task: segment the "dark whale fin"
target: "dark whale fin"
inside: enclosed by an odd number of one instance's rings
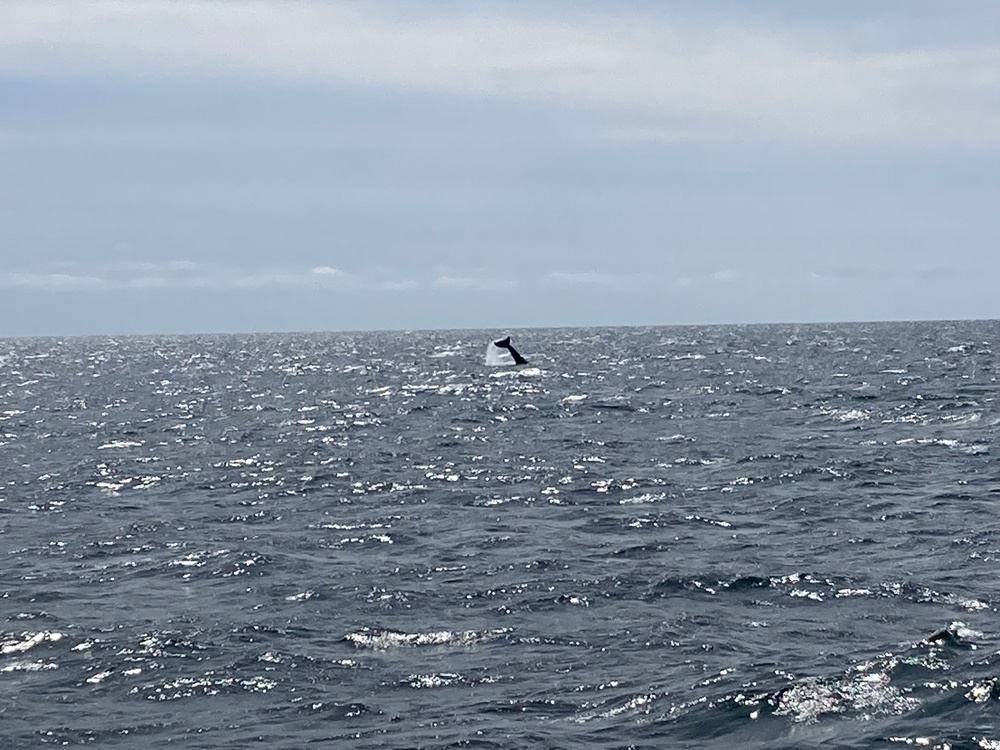
[[[507,347],[514,359],[516,365],[524,365],[528,364],[527,360],[522,357],[514,348],[512,345]]]
[[[516,365],[523,365],[528,363],[526,359],[524,359],[510,343],[510,337],[509,335],[502,339],[494,342],[494,345],[499,348],[506,349],[512,356]]]

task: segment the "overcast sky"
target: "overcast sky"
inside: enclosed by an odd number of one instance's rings
[[[733,1],[580,2],[159,0],[105,2],[6,0],[0,4],[0,336],[200,332],[1000,318],[1000,15],[995,0]]]

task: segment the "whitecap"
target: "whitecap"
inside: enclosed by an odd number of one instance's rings
[[[460,675],[453,673],[437,673],[439,674],[419,675],[410,675],[406,680],[409,685],[414,688],[433,688],[447,686],[454,684],[462,679]]]
[[[685,520],[692,521],[697,521],[726,528],[730,528],[733,526],[730,522],[722,520],[716,520],[692,514],[685,516]]]
[[[4,673],[17,672],[35,672],[56,669],[58,665],[51,662],[36,661],[34,662],[13,662],[0,668],[0,672]]]
[[[504,370],[490,373],[489,377],[494,378],[517,377],[539,377],[544,373],[539,367],[526,367],[521,369],[511,370]]]
[[[619,500],[620,505],[644,504],[657,502],[667,496],[663,493],[644,493],[638,496]]]
[[[366,629],[356,632],[348,633],[344,638],[358,648],[365,648],[375,650],[384,650],[407,646],[448,645],[458,645],[469,646],[499,638],[510,632],[510,628],[502,628],[477,631],[476,630],[452,631],[445,630],[422,633],[409,633],[398,631]]]
[[[857,409],[852,409],[833,413],[838,421],[843,422],[864,421],[868,420],[872,417],[868,411]]]
[[[23,640],[18,641],[10,640],[0,642],[0,654],[21,653],[25,652],[36,646],[46,642],[57,642],[63,638],[63,634],[55,631],[42,631],[35,633],[26,633],[22,634]]]
[[[126,448],[133,447],[142,447],[145,443],[141,441],[117,440],[98,446],[98,450]]]

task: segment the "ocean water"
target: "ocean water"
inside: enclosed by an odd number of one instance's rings
[[[1000,748],[1000,401],[1000,322],[982,321],[898,324],[529,330],[511,332],[529,367],[485,367],[482,352],[496,331],[0,340],[0,748],[90,745],[103,748],[700,748]]]

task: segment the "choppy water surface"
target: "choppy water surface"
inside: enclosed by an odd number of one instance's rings
[[[1000,748],[1000,493],[998,371],[998,322],[514,331],[529,368],[485,368],[482,351],[495,332],[469,332],[5,340],[0,345],[0,735],[3,747],[91,744],[98,747],[275,748],[328,747],[441,748],[882,747]]]

